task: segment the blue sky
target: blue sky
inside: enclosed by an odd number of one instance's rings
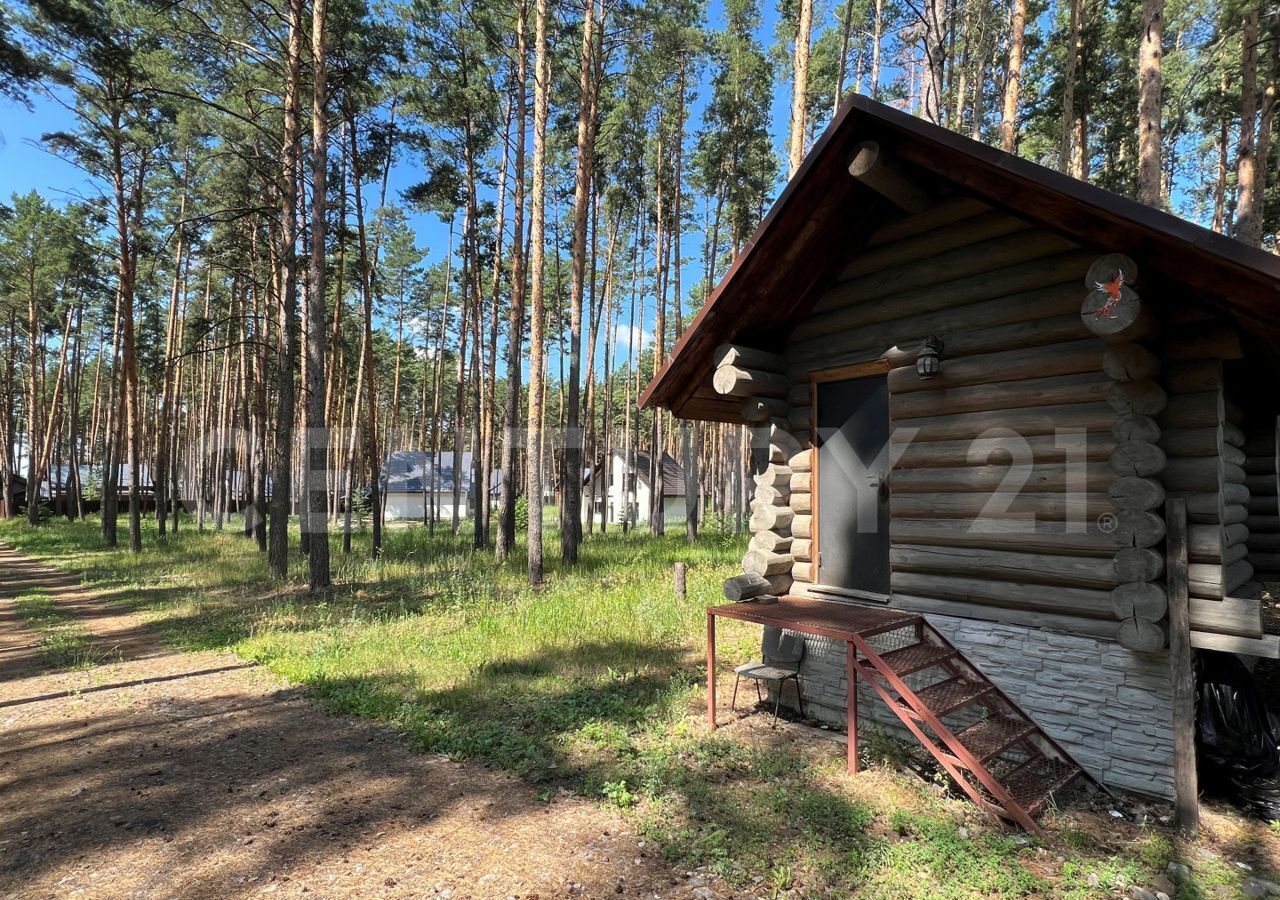
[[[24,193],[33,189],[38,190],[54,203],[60,203],[72,194],[88,191],[91,187],[84,174],[73,165],[44,149],[40,141],[42,134],[71,127],[73,117],[54,100],[33,96],[33,110],[29,111],[11,102],[0,100],[0,197],[7,199],[12,193]]]
[[[71,116],[55,99],[34,95],[31,110],[0,100],[0,196],[6,199],[12,194],[36,189],[56,204],[81,194],[94,193],[94,188],[84,172],[43,148],[40,135],[71,126]],[[436,214],[408,211],[410,222],[416,233],[418,246],[429,252],[428,263],[442,261],[448,248],[448,226]],[[790,80],[782,76],[775,81],[772,115],[772,131],[781,166],[784,159],[790,100]],[[405,155],[392,167],[388,196],[398,202],[400,192],[421,180],[422,172],[417,158]],[[683,280],[686,290],[701,278],[702,263],[699,257],[701,233],[688,231],[682,244],[687,260]],[[778,9],[768,0],[764,0],[758,40],[767,49],[773,44]],[[688,129],[690,136],[700,127],[700,115],[709,91],[705,66]],[[722,14],[719,0],[711,0],[707,15],[713,27]],[[646,337],[652,330],[653,302],[646,303],[643,318]],[[826,24],[820,16],[830,16],[825,3],[820,2],[814,35]],[[626,343],[620,343],[616,348],[625,359]],[[552,374],[559,368],[554,357],[550,364]],[[370,203],[376,203],[375,191],[369,191]],[[603,345],[598,363],[603,364]],[[787,75],[784,67],[779,75]]]

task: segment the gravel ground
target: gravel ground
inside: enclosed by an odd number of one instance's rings
[[[723,886],[675,869],[649,853],[618,814],[607,806],[564,795],[543,802],[521,781],[475,765],[412,752],[398,737],[373,724],[330,717],[298,690],[230,654],[173,652],[141,622],[80,591],[76,582],[0,545],[0,895],[14,897],[226,897],[263,894],[322,897],[698,897],[729,896]],[[12,599],[36,584],[42,586],[92,634],[96,667],[74,672],[50,672],[39,655],[39,638],[16,615]]]

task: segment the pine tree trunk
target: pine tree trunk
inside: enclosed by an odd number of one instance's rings
[[[636,380],[637,368],[635,340],[637,301],[639,290],[639,271],[641,267],[638,263],[632,267],[632,277],[628,331],[628,349],[624,406],[624,422],[621,491],[621,504],[622,530],[625,535],[634,524],[632,500],[634,489],[636,470],[633,451],[635,446],[632,434],[633,419],[638,423],[638,412],[633,401],[632,385]],[[644,253],[644,214],[638,209],[637,218],[635,259],[642,261]]]
[[[359,457],[363,445],[362,434],[367,425],[367,419],[361,415],[364,395],[365,357],[367,346],[362,339],[357,363],[355,391],[353,395],[349,441],[346,450],[346,461],[344,485],[345,498],[342,533],[342,553],[348,556],[352,550],[352,526]]]
[[[790,124],[788,178],[794,176],[804,158],[805,146],[807,98],[810,55],[810,42],[813,14],[813,0],[799,0],[796,32],[793,49],[793,87]]]
[[[531,246],[530,377],[528,424],[528,579],[535,587],[543,582],[542,502],[542,451],[544,335],[544,287],[543,283],[546,176],[546,134],[550,87],[547,26],[548,20],[547,0],[535,0],[535,84],[531,211],[532,221],[530,241]]]
[[[75,331],[76,336],[72,364],[73,377],[69,408],[68,427],[69,496],[67,510],[68,520],[84,519],[83,487],[80,476],[81,449],[84,444],[81,433],[80,405],[83,387],[83,317],[84,307],[80,304],[77,309]],[[0,485],[8,484],[3,475],[7,470],[7,463],[0,461]],[[7,439],[7,431],[0,427],[0,440]],[[0,498],[0,518],[4,518],[3,502]]]
[[[212,406],[212,353],[209,347],[211,334],[206,334],[202,338],[198,400],[198,409],[200,436],[199,441],[200,451],[197,458],[198,466],[196,478],[197,527],[200,532],[204,531],[208,512],[209,482],[208,476],[209,458],[210,419]],[[212,295],[212,267],[206,273],[206,282],[202,320],[209,323]],[[104,511],[106,499],[104,494]]]
[[[430,507],[424,506],[424,516],[427,521],[429,533],[433,535],[438,518],[437,504],[439,491],[440,456],[443,431],[440,418],[441,400],[443,385],[443,364],[446,347],[450,302],[450,277],[453,242],[453,223],[451,218],[448,250],[445,261],[444,293],[436,353],[433,368],[433,385],[430,472]]]
[[[1255,143],[1258,115],[1258,92],[1257,88],[1260,15],[1258,7],[1252,5],[1244,15],[1241,42],[1241,78],[1240,135],[1237,162],[1237,192],[1235,238],[1255,246],[1260,243],[1262,225],[1260,212],[1261,200],[1256,173],[1259,168],[1265,168],[1265,162],[1260,166],[1261,157],[1256,151]]]
[[[471,241],[473,211],[469,206],[464,216],[461,252],[462,268],[458,332],[458,352],[455,365],[454,418],[452,460],[453,483],[451,499],[452,505],[450,533],[455,536],[459,535],[464,472],[462,465],[463,460],[466,387],[467,357],[469,346],[471,304],[476,300],[471,294],[470,285]]]
[[[604,367],[603,380],[604,399],[601,431],[602,437],[602,471],[603,479],[600,484],[600,502],[602,513],[600,523],[601,534],[606,533],[609,519],[609,505],[612,469],[612,414],[614,353],[616,328],[614,322],[615,305],[613,300],[614,280],[614,256],[613,251],[618,231],[621,225],[621,210],[611,226],[610,249],[606,257],[604,293],[605,323]]]
[[[853,15],[853,0],[846,0],[842,16],[840,54],[837,63],[837,76],[833,101],[833,118],[838,112],[843,99]]]
[[[564,453],[561,528],[561,555],[567,566],[576,564],[582,537],[582,497],[583,445],[581,415],[581,367],[583,312],[587,259],[588,220],[590,215],[596,121],[594,71],[595,29],[595,1],[591,0],[586,5],[583,21],[580,57],[579,102],[571,257],[572,263],[570,305],[570,353]]]
[[[40,482],[37,446],[40,441],[41,397],[40,373],[43,366],[42,355],[44,330],[37,284],[37,263],[33,256],[26,266],[25,278],[27,295],[28,369],[28,384],[26,408],[27,416],[26,508],[28,525],[35,526],[39,521],[39,510]]]
[[[927,72],[922,76],[923,116],[933,124],[943,124],[943,89],[946,53],[945,49],[947,29],[946,0],[926,0],[924,5],[925,17],[925,60]],[[1026,0],[1015,0],[1016,4]]]
[[[512,78],[514,94],[516,130],[514,145],[513,236],[511,259],[511,302],[508,316],[506,362],[508,398],[502,421],[502,481],[498,531],[495,546],[495,558],[499,563],[508,559],[514,549],[516,534],[516,501],[517,495],[516,470],[519,459],[518,438],[520,428],[521,372],[521,349],[523,345],[525,281],[523,234],[524,224],[525,182],[524,163],[527,128],[527,64],[526,60],[527,2],[519,0],[517,18],[515,71]]]
[[[660,120],[655,173],[657,185],[655,212],[655,269],[654,273],[655,299],[654,351],[650,379],[655,378],[665,356],[666,312],[666,284],[665,273],[667,234],[664,206],[664,143],[661,136],[662,123]],[[663,506],[662,473],[663,418],[661,409],[654,408],[650,425],[649,460],[650,505],[648,516],[651,532],[657,536],[665,532],[665,518]],[[641,393],[637,384],[637,396]]]
[[[1018,111],[1023,62],[1023,56],[1026,22],[1028,11],[1028,0],[1013,0],[1011,19],[1008,62],[1004,92],[1000,130],[1001,147],[1005,152],[1012,153],[1016,150],[1018,131]]]
[[[272,577],[280,579],[288,576],[288,530],[292,504],[294,427],[296,406],[294,374],[299,352],[296,243],[297,227],[298,168],[300,164],[300,112],[303,0],[289,0],[289,26],[286,74],[280,208],[279,295],[280,300],[277,369],[277,399],[273,456],[272,496],[270,506],[268,565]]]
[[[1164,0],[1142,0],[1142,26],[1139,49],[1138,163],[1138,199],[1145,204],[1158,207],[1162,204],[1161,127],[1161,115]]]
[[[141,417],[133,303],[135,286],[136,258],[133,238],[134,196],[127,196],[121,137],[111,141],[112,174],[115,198],[115,215],[119,258],[118,272],[121,307],[121,353],[123,402],[125,413],[130,482],[129,487],[129,548],[132,554],[140,553],[142,548],[141,525],[141,496],[140,492],[143,425]],[[145,163],[140,160],[132,192],[140,192]],[[112,134],[120,134],[120,115],[114,112]],[[28,485],[29,505],[38,495],[38,485]]]
[[[1063,106],[1059,146],[1058,170],[1069,174],[1073,168],[1072,152],[1076,115],[1076,107],[1075,96],[1077,72],[1081,50],[1081,38],[1083,23],[1083,0],[1070,0],[1069,24],[1067,45],[1065,55]]]
[[[326,390],[326,409],[338,408],[338,429],[334,432],[333,452],[340,457],[345,453],[344,437],[346,433],[343,429],[350,426],[344,419],[347,404],[344,399],[336,399],[339,377],[347,374],[341,339],[341,326],[345,303],[346,240],[338,240],[337,245],[334,299],[330,329],[330,349],[327,357]],[[348,145],[346,134],[346,119],[344,115],[340,125],[339,146],[339,160],[338,223],[343,232],[347,229]],[[341,484],[346,472],[345,466],[340,472],[335,465],[334,487],[330,501],[330,518],[337,521],[339,509],[349,485]],[[344,551],[350,553],[348,546]]]
[[[594,498],[597,481],[593,474],[598,460],[597,397],[595,363],[603,310],[603,294],[598,291],[597,279],[599,238],[598,228],[599,206],[599,196],[593,183],[591,194],[590,285],[588,307],[590,311],[590,329],[586,356],[587,362],[585,381],[587,394],[586,405],[586,450],[582,464],[583,468],[593,473],[588,494],[584,497],[587,534],[593,534],[596,522]],[[612,257],[612,242],[606,250],[606,258]]]
[[[490,534],[491,508],[490,495],[496,439],[497,364],[502,278],[502,266],[510,148],[509,138],[514,110],[509,98],[504,113],[503,131],[504,141],[500,167],[490,292],[490,326],[487,352],[486,399],[482,413],[483,432],[480,489],[477,497],[483,496],[483,502],[478,504],[477,512],[484,520],[478,526],[487,547]]]
[[[484,496],[482,470],[483,396],[485,381],[482,365],[483,333],[483,298],[480,285],[480,259],[477,230],[473,227],[471,238],[470,265],[472,305],[471,333],[473,382],[471,392],[471,413],[469,417],[469,437],[472,465],[468,476],[471,488],[467,495],[474,495],[473,508],[473,547],[480,550],[488,545],[482,508]],[[473,163],[469,158],[467,184],[471,207],[476,208],[474,172]]]
[[[309,587],[312,593],[327,589],[331,585],[327,497],[329,458],[329,440],[325,392],[327,319],[325,307],[326,289],[326,248],[328,131],[327,116],[326,28],[327,0],[312,0],[312,60],[313,82],[312,115],[312,191],[311,240],[307,305],[307,336],[304,380],[307,388],[305,412],[307,453],[305,475],[309,538]]]
[[[159,435],[156,447],[155,478],[156,516],[158,534],[162,537],[166,534],[167,514],[167,497],[170,433],[176,422],[174,409],[177,405],[177,397],[173,382],[176,365],[178,334],[178,309],[183,272],[185,224],[178,224],[174,260],[174,269],[169,306],[166,323],[166,337],[162,376],[161,400],[159,414]],[[186,195],[184,174],[184,185],[179,206],[179,223],[185,223]]]
[[[250,304],[252,277],[246,279],[242,298],[242,315],[239,323],[238,374],[237,411],[241,418],[241,424],[235,433],[235,447],[238,458],[235,471],[237,486],[237,505],[242,515],[241,532],[246,539],[253,538],[253,524],[251,512],[252,492],[252,471],[251,444],[248,439],[251,416],[251,399],[252,367],[250,359],[250,317],[252,313]]]
[[[1257,163],[1254,168],[1254,180],[1253,193],[1255,198],[1256,218],[1259,224],[1256,246],[1262,246],[1262,224],[1265,220],[1266,194],[1268,175],[1271,170],[1271,137],[1274,125],[1277,100],[1280,95],[1280,29],[1280,23],[1273,21],[1269,36],[1267,53],[1268,65],[1263,67],[1267,74],[1265,85],[1261,93],[1258,127],[1254,147]]]
[[[182,506],[180,449],[183,445],[180,440],[182,426],[181,403],[183,378],[188,368],[186,357],[182,353],[182,335],[188,315],[188,291],[192,253],[188,253],[185,258],[179,301],[178,315],[175,325],[174,351],[178,356],[173,377],[174,385],[173,399],[174,403],[167,451],[170,487],[168,493],[172,511],[172,531],[177,534]],[[261,383],[262,371],[259,370],[257,383]],[[256,259],[256,246],[251,242],[255,249],[251,255]],[[259,292],[255,280],[255,298]]]
[[[60,428],[62,397],[67,379],[68,355],[71,342],[71,332],[79,299],[77,298],[65,312],[58,363],[53,390],[49,401],[42,441],[38,449],[33,442],[30,453],[37,458],[35,484],[41,484],[50,474],[50,460],[56,445],[56,441]],[[62,487],[62,480],[60,476],[56,479],[50,477],[51,497],[55,486]]]
[[[373,274],[369,254],[362,193],[362,171],[354,110],[348,110],[348,121],[353,197],[357,226],[358,260],[363,311],[363,368],[366,409],[363,433],[370,494],[371,556],[375,559],[381,558],[382,544],[381,462],[377,429],[378,417],[373,345]]]
[[[254,469],[256,481],[254,491],[255,500],[253,510],[255,540],[259,553],[267,552],[267,448],[269,431],[267,397],[269,323],[267,292],[258,285],[259,279],[255,278],[254,298],[256,343],[254,393]],[[255,229],[252,244],[254,261],[258,262],[257,233]]]
[[[879,89],[880,75],[881,46],[883,37],[883,6],[884,0],[875,0],[875,8],[872,41],[872,64],[870,78],[871,98],[878,101],[880,93]]]
[[[965,2],[965,11],[963,25],[963,38],[958,65],[954,66],[950,87],[951,93],[950,101],[953,112],[950,124],[951,129],[957,131],[961,130],[963,123],[965,102],[968,95],[968,84],[973,32],[973,2]],[[954,30],[951,38],[954,42]]]
[[[14,462],[12,454],[15,443],[14,398],[14,384],[13,373],[16,366],[16,339],[17,335],[16,316],[12,311],[8,317],[8,349],[3,370],[4,393],[0,403],[0,519],[10,518],[16,511],[13,502],[15,482],[13,470]],[[100,353],[97,371],[100,372],[102,354]]]

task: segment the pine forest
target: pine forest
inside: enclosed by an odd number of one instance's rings
[[[641,394],[845,98],[860,93],[967,136],[1273,251],[1280,212],[1273,137],[1280,66],[1280,10],[1256,0],[852,0],[587,1],[327,0],[29,0],[0,3],[0,124],[36,107],[59,113],[40,145],[84,174],[80,190],[17,192],[0,202],[0,510],[13,513],[22,494],[27,517],[101,515],[101,541],[134,549],[175,529],[242,529],[282,578],[292,555],[305,554],[312,590],[331,584],[331,553],[351,552],[353,529],[369,529],[378,556],[395,454],[422,453],[429,484],[450,486],[422,504],[421,527],[473,533],[475,547],[501,559],[528,551],[528,579],[541,582],[545,554],[572,564],[593,530],[666,527],[662,491],[622,524],[578,513],[608,477],[584,480],[584,471],[642,454],[658,479],[664,452],[683,467],[688,539],[702,527],[742,531],[748,510],[750,441],[744,426],[687,422],[637,407]],[[464,492],[481,497],[464,516]]]

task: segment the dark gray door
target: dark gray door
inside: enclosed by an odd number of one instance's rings
[[[885,374],[817,384],[818,469],[817,548],[820,555],[817,582],[826,585],[886,595],[890,588],[888,511],[889,439],[888,391]]]

